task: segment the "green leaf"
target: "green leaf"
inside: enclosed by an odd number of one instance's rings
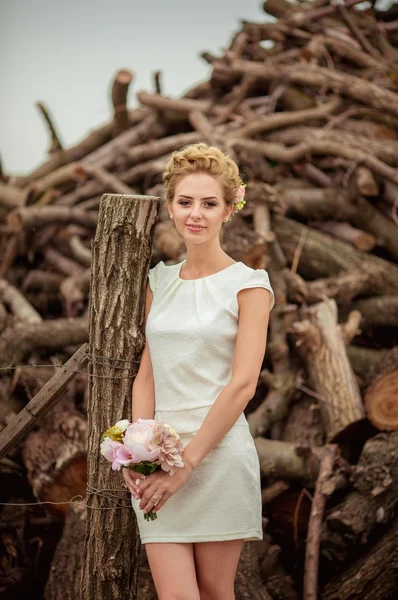
[[[160,468],[160,464],[148,461],[142,461],[139,463],[132,463],[124,467],[146,475],[148,475],[152,473],[156,470]]]

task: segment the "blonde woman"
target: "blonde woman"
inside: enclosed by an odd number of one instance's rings
[[[146,301],[146,344],[133,388],[133,420],[149,418],[170,423],[180,435],[184,446],[184,465],[174,476],[159,470],[143,479],[136,473],[123,469],[126,484],[132,494],[132,505],[137,517],[141,540],[145,547],[159,600],[233,600],[236,571],[244,540],[262,539],[262,512],[259,463],[254,443],[243,411],[255,392],[266,346],[269,313],[274,304],[274,295],[267,272],[235,261],[222,250],[220,240],[223,224],[244,205],[244,189],[236,163],[217,148],[199,142],[173,153],[163,176],[168,212],[186,245],[186,259],[177,264],[166,266],[162,260],[150,270]],[[146,522],[143,512],[157,511],[157,520]]]

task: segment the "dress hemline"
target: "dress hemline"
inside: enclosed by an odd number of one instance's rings
[[[142,544],[149,543],[177,543],[182,542],[189,543],[219,541],[229,541],[239,539],[243,539],[247,541],[263,540],[263,533],[256,529],[244,532],[240,531],[226,534],[216,534],[210,535],[206,534],[202,535],[179,535],[161,536],[157,535],[153,536],[146,536],[141,541]]]

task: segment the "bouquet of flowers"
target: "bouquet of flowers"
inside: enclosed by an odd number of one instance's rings
[[[148,476],[157,469],[161,469],[173,476],[177,468],[185,466],[182,458],[183,448],[182,441],[174,428],[164,422],[159,423],[151,419],[139,419],[132,424],[126,419],[117,422],[103,433],[101,437],[100,449],[101,453],[112,465],[112,470],[119,470],[123,467],[128,468]],[[143,516],[147,521],[157,519],[157,514],[151,511]]]

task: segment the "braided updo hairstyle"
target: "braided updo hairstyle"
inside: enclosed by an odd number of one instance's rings
[[[222,186],[224,194],[224,200],[227,206],[233,205],[239,189],[242,185],[242,181],[239,173],[239,168],[233,159],[216,147],[201,142],[186,146],[180,150],[173,152],[170,159],[167,163],[163,175],[163,180],[165,192],[165,199],[167,203],[171,203],[174,197],[176,185],[180,179],[190,174],[197,173],[204,173],[214,177],[219,181]]]

